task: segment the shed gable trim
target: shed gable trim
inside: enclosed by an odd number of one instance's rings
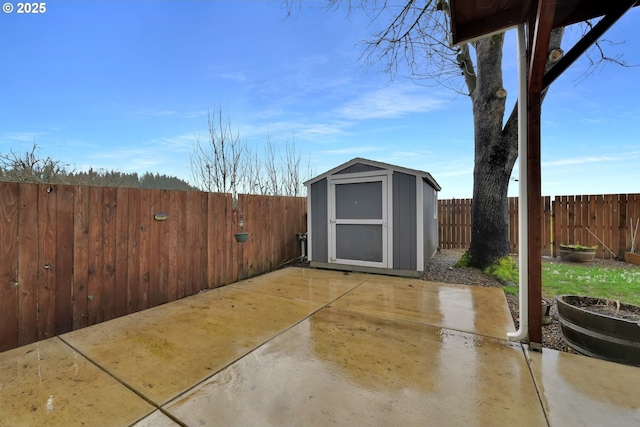
[[[398,166],[362,158],[355,158],[328,171],[309,180],[303,183],[306,187],[320,180],[333,175],[339,174],[343,171],[357,164],[361,164],[380,169],[381,170],[386,170],[395,171],[407,174],[421,177],[434,188],[438,191],[442,189],[432,176],[427,172]]]

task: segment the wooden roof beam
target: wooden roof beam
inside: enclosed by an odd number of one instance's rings
[[[612,26],[629,10],[636,5],[636,0],[619,0],[614,2],[610,11],[586,34],[545,74],[543,82],[543,91],[545,90],[585,52]]]
[[[540,0],[537,5],[537,12],[530,16],[529,28],[533,30],[533,33],[529,32],[530,37],[528,41],[529,47],[529,65],[528,88],[529,93],[542,93],[543,85],[543,77],[548,55],[548,48],[555,14],[556,0]],[[533,18],[536,18],[532,23]]]

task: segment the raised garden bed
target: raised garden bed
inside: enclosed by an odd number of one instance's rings
[[[640,265],[640,253],[625,252],[625,257],[624,255],[625,262],[631,263],[636,265]]]
[[[583,354],[602,359],[631,365],[640,366],[640,307],[606,299],[572,295],[560,295],[556,297],[558,313],[563,335],[568,346]]]

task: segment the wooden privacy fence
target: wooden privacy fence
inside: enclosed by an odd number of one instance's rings
[[[111,188],[0,182],[0,352],[9,349],[195,294],[204,289],[214,288],[269,271],[285,261],[300,255],[300,247],[295,233],[306,231],[306,198],[239,195],[236,210],[230,194],[122,188]],[[237,230],[241,212],[244,225],[243,230],[250,233],[247,243],[235,243],[234,234]]]
[[[579,244],[587,246],[598,245],[597,256],[603,258],[623,257],[625,251],[631,247],[631,220],[636,221],[640,218],[640,194],[619,194],[609,195],[556,196],[553,201],[549,196],[543,196],[542,241],[543,256],[557,256],[557,245],[562,244]],[[438,201],[440,247],[444,249],[467,249],[471,239],[471,213],[472,199],[451,199]],[[508,212],[510,247],[512,253],[518,253],[518,197],[511,197],[508,201]]]

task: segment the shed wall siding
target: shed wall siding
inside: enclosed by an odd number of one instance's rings
[[[361,163],[357,163],[335,173],[336,175],[341,174],[357,173],[364,172],[384,170],[384,169],[375,166],[363,164]]]
[[[424,254],[425,266],[437,250],[438,244],[438,222],[437,217],[434,219],[434,211],[437,201],[437,192],[434,193],[434,188],[423,180],[423,192],[424,214],[423,218],[424,222]]]
[[[323,179],[310,185],[311,203],[311,238],[312,250],[311,255],[314,261],[324,262],[328,262],[328,218],[327,195],[327,179]]]
[[[417,258],[416,193],[416,177],[411,175],[399,172],[394,172],[393,177],[393,269],[417,270]]]

